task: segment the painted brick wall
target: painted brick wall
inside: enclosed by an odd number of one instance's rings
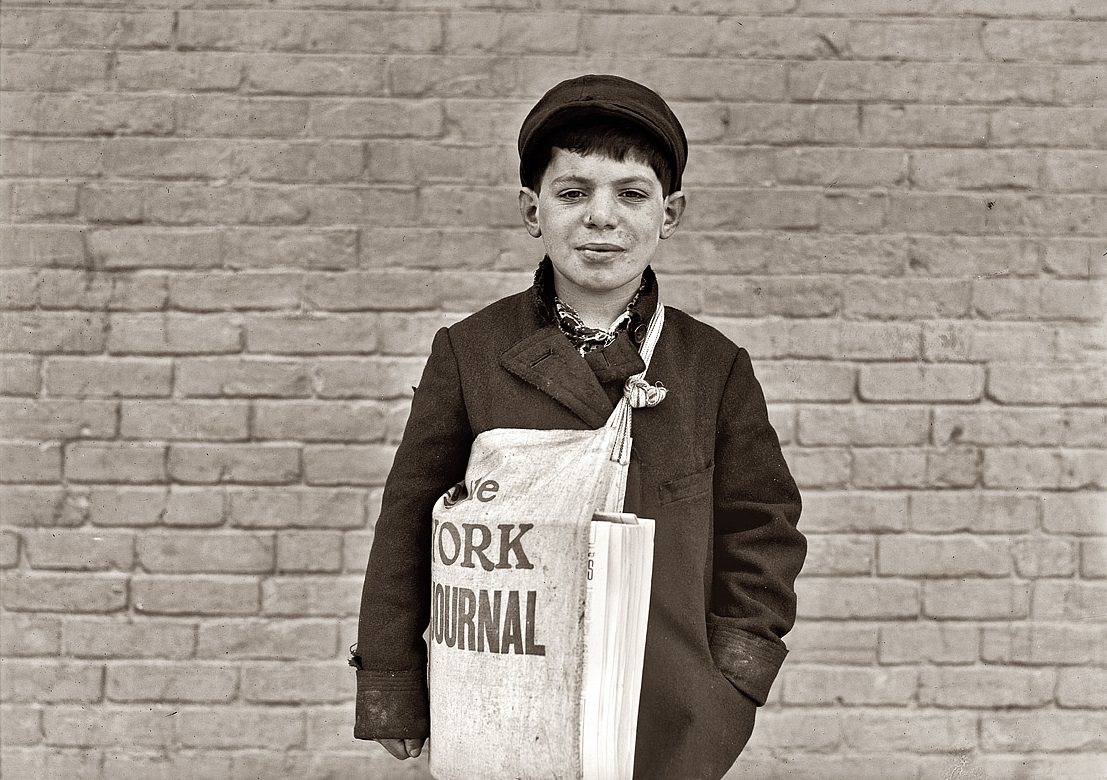
[[[1103,267],[1107,236],[1107,4],[1099,0],[615,0],[608,2],[293,0],[10,0],[2,9],[2,426],[3,770],[4,778],[425,778],[422,762],[397,763],[350,737],[352,676],[344,661],[383,481],[434,329],[526,284],[541,249],[517,224],[514,138],[521,116],[549,85],[583,71],[612,71],[646,81],[671,100],[691,136],[688,223],[657,260],[666,300],[710,322],[750,349],[806,504],[802,522],[812,541],[789,658],[735,778],[1100,778],[1107,772],[1107,570]]]

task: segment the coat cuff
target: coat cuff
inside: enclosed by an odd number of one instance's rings
[[[425,670],[393,671],[378,671],[358,669],[354,737],[358,739],[416,739],[429,737],[429,702]]]
[[[708,628],[708,639],[713,660],[722,673],[736,688],[754,701],[759,706],[765,704],[771,687],[787,654],[787,650],[779,640],[774,642],[740,629],[732,628],[709,617]]]

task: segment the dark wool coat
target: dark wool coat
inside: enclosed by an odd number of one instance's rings
[[[804,559],[807,543],[796,527],[801,499],[783,458],[747,353],[711,327],[670,306],[646,379],[664,384],[669,394],[659,406],[635,410],[626,509],[656,520],[655,556],[635,760],[635,778],[719,778],[729,769],[753,729],[755,704],[763,704],[787,650],[781,640],[795,618],[794,580]],[[582,358],[551,317],[549,267],[545,261],[535,288],[501,300],[436,335],[385,490],[364,586],[355,663],[357,670],[356,738],[425,738],[429,733],[423,633],[429,621],[431,510],[437,498],[464,476],[470,444],[477,434],[494,428],[597,429],[607,421],[627,377],[644,368],[636,349],[658,300],[652,271],[629,328],[607,347]]]

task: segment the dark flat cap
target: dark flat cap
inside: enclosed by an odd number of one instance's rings
[[[619,76],[588,74],[564,81],[551,88],[536,104],[522,123],[518,143],[520,158],[520,177],[524,186],[532,186],[535,171],[529,170],[532,152],[550,130],[575,120],[591,116],[617,117],[637,125],[655,138],[669,157],[672,171],[669,192],[680,190],[683,171],[687,162],[688,146],[684,131],[678,119],[663,99],[654,91],[636,82]]]

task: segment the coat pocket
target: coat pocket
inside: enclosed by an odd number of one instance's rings
[[[711,492],[713,480],[713,465],[706,468],[688,475],[676,478],[664,482],[659,486],[660,498],[660,504],[665,505]]]

